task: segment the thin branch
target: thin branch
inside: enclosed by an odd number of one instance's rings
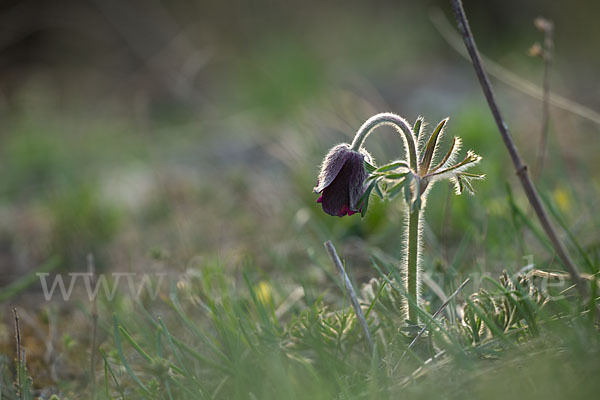
[[[485,63],[487,72],[492,76],[509,86],[537,100],[543,101],[543,89],[481,54],[481,58]],[[461,38],[452,27],[450,23],[441,10],[437,8],[432,8],[430,14],[430,19],[434,27],[446,42],[457,52],[466,59],[469,59],[469,54],[462,44]],[[586,119],[596,124],[600,124],[600,113],[554,92],[551,92],[549,100],[550,104],[555,107],[574,114]]]
[[[537,180],[541,175],[543,170],[545,155],[546,151],[550,120],[550,74],[552,62],[554,42],[553,41],[553,23],[542,18],[537,18],[535,22],[537,27],[543,31],[544,35],[544,41],[541,55],[544,63],[543,76],[543,93],[542,116],[542,123],[540,139],[540,143],[538,148],[537,163],[534,176]]]
[[[373,353],[375,348],[367,323],[357,298],[356,294],[344,267],[331,241],[326,241],[324,245],[331,259],[342,278],[346,291],[350,298],[350,300],[369,346],[371,353]]]
[[[489,79],[485,71],[470,28],[461,0],[450,0],[452,8],[456,17],[459,29],[473,64],[477,76],[493,116],[521,183],[526,195],[542,226],[553,245],[556,252],[564,264],[583,299],[587,299],[588,291],[566,249],[560,240],[551,223],[537,191],[531,180],[527,168],[521,158],[497,104]]]
[[[21,342],[21,336],[19,318],[16,307],[12,309],[14,315],[15,325],[16,350],[17,352],[17,364],[16,368],[17,372],[17,382],[18,394],[19,398],[23,398],[22,385],[22,366],[23,358]]]

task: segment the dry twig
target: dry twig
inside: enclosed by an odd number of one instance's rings
[[[13,312],[15,321],[15,340],[16,338],[17,363],[16,367],[17,373],[17,387],[18,391],[17,395],[21,398],[23,397],[22,386],[22,369],[24,354],[22,350],[21,341],[21,334],[20,329],[19,316],[16,308],[13,308]]]
[[[566,249],[560,240],[552,225],[538,193],[529,175],[527,167],[522,160],[498,106],[489,79],[485,70],[466,16],[461,0],[451,0],[451,5],[457,20],[458,27],[474,67],[477,76],[495,121],[512,161],[525,193],[543,228],[550,240],[557,254],[567,269],[582,298],[587,300],[588,294],[588,289],[578,272]]]
[[[367,322],[365,318],[353,287],[342,263],[331,241],[324,242],[324,245],[331,259],[342,278],[346,291],[348,294],[358,320],[363,330],[364,336],[368,343],[371,352],[375,350],[374,343],[370,334]]]
[[[543,79],[543,94],[542,117],[542,122],[540,139],[540,143],[538,147],[537,163],[534,176],[537,180],[541,175],[543,168],[550,122],[550,74],[552,62],[552,54],[554,45],[553,40],[553,33],[554,27],[552,22],[542,18],[536,18],[535,23],[536,27],[544,33],[544,40],[542,49],[540,54],[544,62]]]

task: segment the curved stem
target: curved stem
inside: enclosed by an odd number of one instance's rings
[[[411,169],[416,173],[418,173],[415,136],[410,126],[404,118],[392,113],[380,113],[370,118],[359,128],[351,145],[351,149],[355,151],[359,150],[368,135],[378,127],[384,125],[388,125],[394,127],[402,136],[406,151],[408,155]]]
[[[359,151],[362,145],[371,132],[383,125],[388,125],[394,127],[400,134],[403,140],[405,151],[409,159],[409,164],[414,174],[418,174],[418,167],[415,134],[405,119],[393,113],[380,113],[370,118],[359,128],[351,145],[352,151]],[[418,283],[418,264],[419,242],[419,224],[420,212],[417,206],[413,212],[410,211],[410,205],[408,205],[408,233],[405,239],[409,242],[407,248],[408,254],[406,260],[405,271],[407,290],[407,295],[415,301],[413,302],[408,301],[408,319],[416,324],[418,320]]]

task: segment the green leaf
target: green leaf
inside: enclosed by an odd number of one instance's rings
[[[115,313],[113,316],[113,323],[114,331],[113,329],[115,345],[120,358],[122,364],[126,371],[137,385],[147,394],[152,394],[149,390],[141,381],[137,376],[128,363],[123,351],[121,342],[121,338],[118,320]]]
[[[105,387],[107,396],[109,396],[109,390],[108,377],[107,372],[109,373],[115,383],[116,389],[121,395],[124,399],[124,393],[114,372],[109,362],[106,354],[104,350],[100,349],[100,353],[103,358],[104,362],[105,376]],[[110,398],[112,397],[107,397]]]
[[[416,120],[413,126],[413,131],[415,134],[415,139],[419,139],[418,138],[421,132],[422,125],[424,120],[423,117],[419,116]]]
[[[427,173],[429,169],[437,144],[438,139],[443,128],[448,120],[447,118],[441,121],[436,128],[429,139],[426,145],[425,149],[421,163],[421,169]]]
[[[407,171],[406,173],[388,174],[383,175],[384,178],[387,179],[393,180],[404,179],[408,173]]]
[[[136,351],[149,363],[153,362],[154,361],[151,356],[148,355],[142,348],[125,329],[123,326],[119,326],[118,329],[123,338],[125,338]]]
[[[406,168],[410,168],[408,163],[405,161],[394,161],[394,162],[384,165],[378,168],[373,172],[377,173],[380,172],[384,172],[394,170],[402,167]]]
[[[439,170],[428,174],[428,176],[435,176],[443,174],[457,169],[465,166],[469,164],[477,163],[481,160],[481,156],[478,155],[471,151],[468,151],[464,159],[460,162],[450,167]],[[460,174],[465,174],[462,170]]]
[[[181,366],[181,368],[177,367],[176,371],[189,378],[193,375],[188,371],[188,370],[180,355],[177,347],[176,347],[172,337],[166,326],[159,316],[158,320],[167,341],[171,349],[173,354],[178,362]],[[175,369],[173,364],[170,364],[170,367]]]
[[[381,284],[377,292],[367,310],[365,313],[365,318],[369,318],[368,317],[374,306],[377,301],[383,292],[388,282],[384,280]],[[390,272],[387,276],[388,281],[391,278],[392,272]]]
[[[454,150],[457,146],[461,139],[457,137],[454,137],[451,145],[450,148],[444,157],[441,162],[432,168],[431,167],[431,172],[435,171],[442,167],[449,159],[451,157]]]
[[[406,171],[408,172],[396,173],[375,173],[366,178],[367,183],[368,182],[374,180],[379,180],[383,179],[394,180],[403,179],[410,172]]]
[[[371,192],[378,181],[376,180],[370,184],[361,197],[358,202],[358,206],[361,211],[361,217],[364,217],[366,213],[368,206],[369,199]]]
[[[379,185],[376,181],[376,183],[374,187],[376,193],[383,201],[384,197],[384,196],[380,188],[379,189]]]
[[[511,347],[515,347],[514,343],[510,341],[503,331],[498,326],[488,314],[481,308],[468,298],[466,298],[467,303],[474,312],[486,325],[490,330],[494,336],[502,340]]]
[[[371,185],[369,190],[368,188],[369,196],[366,197],[364,201],[359,208],[360,210],[361,217],[364,217],[366,214],[368,207],[369,203],[370,189],[372,188]]]
[[[366,170],[370,173],[374,172],[377,168],[377,167],[369,163],[368,161],[364,160],[363,162],[365,170]]]
[[[400,193],[404,187],[404,186],[407,182],[406,178],[390,188],[387,192],[388,199],[392,199]]]
[[[376,181],[371,182],[363,194],[359,199],[357,205],[358,206],[360,207],[368,198],[370,194],[370,192],[373,188],[373,187],[376,182]]]

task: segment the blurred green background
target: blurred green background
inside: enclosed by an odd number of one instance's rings
[[[400,204],[374,201],[364,221],[358,215],[341,219],[324,215],[312,192],[321,159],[331,145],[350,140],[363,121],[377,112],[391,111],[413,121],[421,114],[432,125],[450,115],[446,141],[455,135],[484,158],[476,170],[488,176],[476,185],[477,196],[456,196],[446,183],[437,185],[430,196],[426,213],[424,267],[426,271],[492,272],[520,269],[529,254],[540,268],[561,269],[533,221],[529,228],[521,216],[531,214],[469,63],[450,47],[430,21],[432,10],[442,10],[455,25],[446,1],[300,1],[149,1],[135,0],[45,1],[9,0],[0,4],[0,287],[5,287],[57,256],[63,271],[86,271],[86,254],[94,254],[99,271],[184,272],[215,260],[237,279],[244,272],[269,283],[282,299],[299,283],[316,294],[333,286],[322,266],[328,263],[321,243],[332,239],[351,267],[356,281],[364,283],[375,275],[368,258],[375,251],[399,258],[403,219]],[[597,22],[599,1],[547,2],[549,1],[464,1],[481,51],[499,64],[541,86],[543,63],[526,54],[531,44],[543,40],[532,21],[541,15],[555,22],[555,46],[551,89],[594,110],[600,110],[600,26]],[[548,204],[595,261],[600,253],[598,205],[600,186],[599,125],[563,110],[552,108],[547,161],[539,185]],[[535,164],[541,126],[541,103],[494,79],[493,84],[517,145],[529,166]],[[35,310],[43,307],[37,283],[5,304],[0,340],[7,349],[12,341],[8,303]],[[366,145],[380,163],[401,156],[401,142],[391,129],[370,137]]]

